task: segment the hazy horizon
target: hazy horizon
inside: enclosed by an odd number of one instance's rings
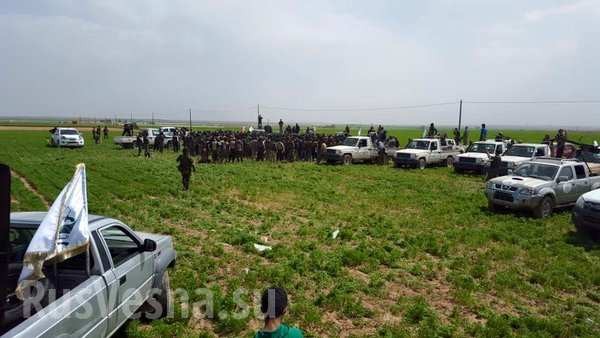
[[[551,1],[547,0],[518,1],[428,0],[412,4],[388,0],[364,2],[338,1],[136,1],[99,0],[95,1],[10,0],[0,3],[0,35],[4,44],[0,67],[0,116],[66,116],[90,118],[126,118],[132,113],[145,119],[156,118],[187,119],[189,107],[197,121],[255,121],[258,103],[266,122],[286,121],[365,124],[422,125],[433,121],[441,125],[455,125],[458,120],[458,101],[463,98],[463,125],[499,125],[600,127],[600,43],[600,0]],[[575,105],[563,101],[584,101]]]

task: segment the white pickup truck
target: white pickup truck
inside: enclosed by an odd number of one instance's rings
[[[136,136],[119,136],[114,138],[114,143],[121,146],[123,148],[133,148],[136,144],[135,145],[136,140]],[[148,133],[148,139],[150,146],[154,145],[155,139],[160,134],[161,128],[147,128],[142,130],[142,132],[147,131]],[[165,137],[164,142],[165,148],[170,148],[173,136],[172,131],[171,133],[167,127],[163,133]]]
[[[460,154],[464,152],[464,147],[456,145],[453,139],[425,138],[421,139],[415,139],[411,141],[405,149],[400,150],[395,153],[394,162],[396,167],[416,167],[423,169],[428,166],[445,164],[449,167],[453,166],[455,158]]]
[[[352,136],[345,139],[342,145],[327,147],[326,152],[327,163],[342,163],[346,165],[358,162],[368,162],[375,161],[378,156],[378,150],[376,146],[372,141],[370,137],[362,136]]]
[[[517,168],[519,164],[529,161],[537,157],[551,157],[551,151],[549,146],[545,144],[537,144],[523,143],[521,144],[515,144],[506,151],[501,157],[501,164],[500,175],[507,175],[511,171]]]
[[[482,173],[486,173],[490,165],[490,156],[499,155],[503,154],[507,149],[506,143],[493,140],[489,140],[485,141],[481,141],[475,142],[469,146],[465,153],[458,155],[454,163],[455,172],[460,173],[467,171],[470,171]]]

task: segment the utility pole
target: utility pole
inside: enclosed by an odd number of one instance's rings
[[[462,115],[462,98],[459,103],[459,116],[458,127],[459,133],[461,129]]]
[[[154,113],[152,111],[152,123],[150,124],[154,125],[155,123],[154,117]]]
[[[130,122],[133,122],[133,112],[131,112],[130,115]]]
[[[189,123],[190,133],[192,130],[192,112],[190,107],[189,109]]]

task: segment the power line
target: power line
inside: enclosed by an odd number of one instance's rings
[[[449,105],[453,105],[458,104],[458,101],[454,101],[452,102],[444,102],[427,104],[413,105],[398,106],[382,107],[366,107],[344,108],[308,108],[288,107],[276,106],[262,105],[263,108],[270,109],[282,110],[287,111],[341,111],[339,112],[348,111],[381,111],[401,109],[411,109],[431,107]]]
[[[469,101],[465,100],[464,103],[477,104],[600,104],[600,100],[541,100],[519,101]]]

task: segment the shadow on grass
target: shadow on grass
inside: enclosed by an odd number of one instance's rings
[[[587,251],[600,250],[600,234],[596,232],[586,231],[576,231],[572,230],[565,234],[565,239],[566,243],[584,248]]]

